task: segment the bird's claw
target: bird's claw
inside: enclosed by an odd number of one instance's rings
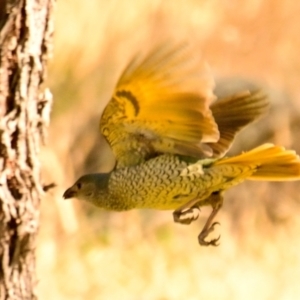
[[[205,241],[205,239],[206,235],[205,237],[201,237],[201,233],[198,237],[198,241],[201,246],[218,246],[221,244],[217,242],[220,240],[220,236],[218,236],[218,238],[210,240],[211,241]]]
[[[203,229],[198,236],[198,241],[201,246],[219,246],[218,240],[219,241],[221,236],[219,234],[218,238],[210,240],[211,241],[205,241],[205,239],[213,230],[214,232],[214,228],[216,225],[220,225],[220,223],[219,222],[215,222],[208,228],[203,228]]]
[[[175,211],[173,212],[173,216],[174,222],[182,224],[188,225],[193,222],[197,220],[199,216],[199,215],[198,211],[196,215],[194,213],[196,208],[197,209],[200,211],[201,210],[197,207],[194,207],[184,211]]]

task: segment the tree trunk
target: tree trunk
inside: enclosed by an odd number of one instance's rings
[[[41,183],[39,159],[38,159],[40,144],[44,139],[49,120],[52,98],[51,93],[46,89],[42,89],[48,59],[51,51],[53,27],[52,16],[54,0],[0,0],[0,299],[36,299],[35,248],[35,243],[39,222],[39,208],[40,198],[44,191]]]

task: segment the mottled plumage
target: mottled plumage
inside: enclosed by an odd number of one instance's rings
[[[105,209],[119,211],[144,208],[168,210],[173,209],[174,221],[188,224],[196,219],[191,214],[195,208],[205,205],[211,205],[213,210],[198,238],[200,245],[216,245],[218,240],[206,241],[206,236],[214,229],[213,219],[222,205],[224,191],[246,179],[279,181],[300,180],[300,161],[295,152],[270,144],[266,144],[235,157],[229,158],[223,157],[228,150],[235,136],[241,129],[267,112],[268,102],[265,95],[259,91],[243,91],[230,97],[213,101],[213,81],[203,61],[194,60],[188,47],[180,45],[176,47],[160,46],[142,60],[134,60],[125,70],[118,83],[111,99],[104,111],[100,121],[100,129],[112,148],[116,158],[116,168],[108,173],[83,175],[64,194],[64,198],[75,197]]]
[[[76,182],[72,191],[81,199],[79,191],[85,188],[84,184],[90,184],[93,180],[94,187],[88,187],[89,192],[94,192],[93,197],[83,195],[82,200],[87,200],[100,207],[110,210],[120,211],[138,208],[145,208],[166,210],[175,209],[196,198],[201,206],[201,201],[207,198],[211,193],[225,190],[245,179],[254,179],[284,180],[283,176],[287,175],[286,180],[292,180],[299,179],[300,168],[299,159],[294,151],[288,151],[281,147],[277,147],[271,144],[265,144],[260,147],[236,157],[212,160],[201,160],[193,164],[189,164],[179,157],[172,155],[162,155],[136,166],[126,167],[104,174],[89,174],[82,177]],[[272,171],[270,175],[268,169],[271,165]]]

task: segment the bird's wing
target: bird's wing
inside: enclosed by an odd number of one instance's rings
[[[268,112],[269,102],[266,94],[259,90],[254,90],[252,91],[246,91],[234,94],[234,95],[224,98],[218,100],[211,105],[211,109],[215,120],[218,125],[220,134],[220,139],[215,143],[210,143],[208,144],[213,151],[213,157],[222,157],[229,149],[236,135],[242,128],[256,120]]]
[[[100,121],[100,130],[109,143],[116,157],[118,167],[137,164],[160,153],[171,153],[191,156],[212,155],[211,148],[204,143],[213,143],[219,140],[219,132],[209,107],[213,99],[213,89],[214,83],[206,65],[203,61],[197,61],[197,57],[193,57],[190,47],[181,44],[174,47],[164,45],[157,48],[141,61],[134,59],[125,70],[118,82],[112,97],[105,109]]]

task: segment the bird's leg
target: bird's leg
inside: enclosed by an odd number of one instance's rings
[[[190,201],[177,209],[173,212],[173,216],[174,222],[187,225],[198,219],[199,213],[195,214],[195,210],[198,209],[200,212],[200,209],[198,205],[199,199],[194,199]]]
[[[205,201],[210,203],[211,204],[213,209],[202,230],[198,236],[198,240],[199,244],[203,246],[208,246],[210,245],[215,246],[219,246],[218,242],[220,238],[220,235],[218,238],[210,240],[211,241],[205,241],[205,239],[214,229],[215,225],[220,224],[219,222],[213,222],[214,217],[215,217],[222,206],[223,202],[223,197],[221,193],[217,192],[218,193],[214,193]]]

